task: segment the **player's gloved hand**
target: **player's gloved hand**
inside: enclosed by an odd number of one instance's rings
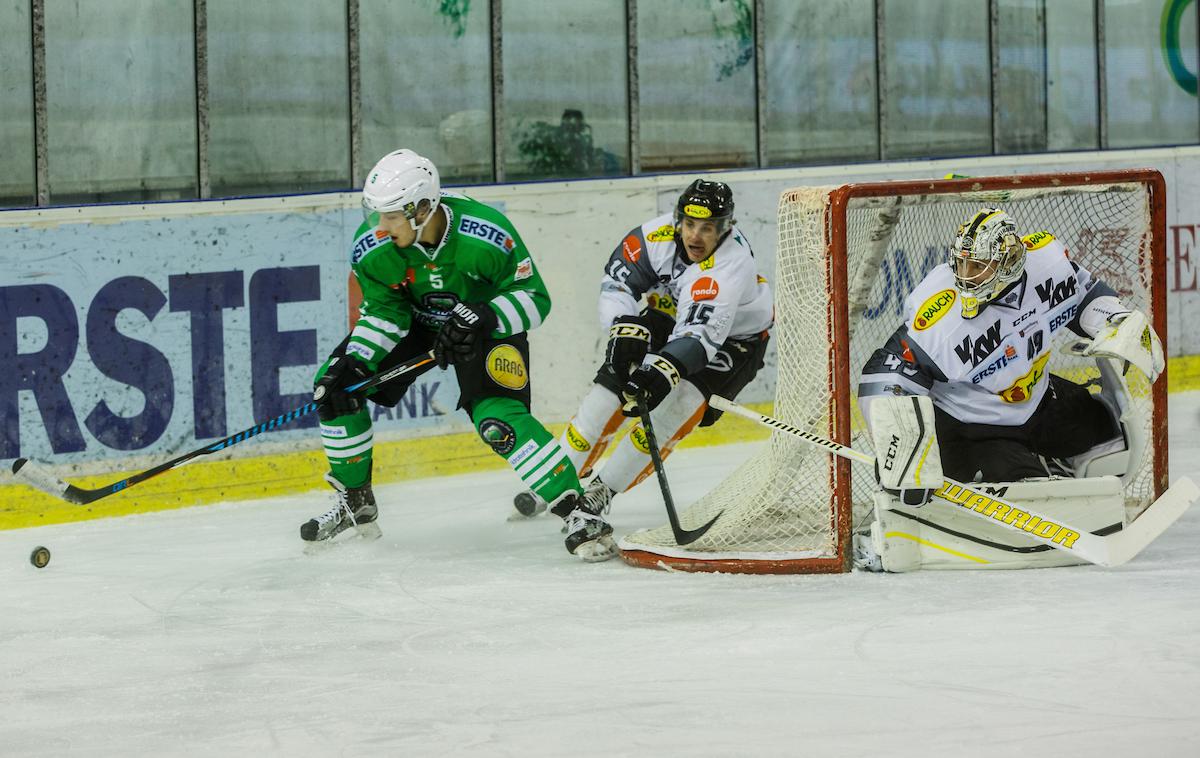
[[[497,326],[498,318],[490,306],[485,303],[469,304],[459,302],[453,309],[449,317],[443,324],[434,342],[433,349],[435,359],[439,368],[445,368],[451,364],[468,362],[478,356],[483,343]]]
[[[618,378],[623,379],[627,378],[633,369],[642,362],[649,350],[651,337],[651,333],[646,323],[648,319],[642,316],[627,315],[615,318],[610,328],[609,339],[606,349],[605,361],[612,369]]]
[[[652,410],[659,405],[679,382],[682,376],[680,369],[669,356],[652,353],[646,356],[645,361],[633,371],[626,383],[622,388],[622,395],[625,401],[622,410],[624,416],[636,416],[641,414],[641,398],[645,397],[646,411]]]
[[[896,498],[903,504],[910,507],[917,508],[924,506],[932,500],[937,489],[919,488],[892,489],[882,485],[880,481],[879,465],[876,461],[875,468],[876,481],[880,483],[883,491]]]
[[[317,381],[314,386],[313,400],[318,404],[318,415],[322,421],[331,421],[339,417],[358,412],[364,406],[364,398],[361,394],[346,392],[346,388],[367,380],[371,375],[370,369],[363,361],[352,355],[340,355],[333,358],[324,374]]]

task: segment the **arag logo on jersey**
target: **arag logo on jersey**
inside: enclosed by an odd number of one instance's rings
[[[717,297],[719,291],[719,287],[716,281],[712,277],[704,276],[696,279],[691,288],[691,296],[693,301],[700,301],[711,300]]]
[[[501,344],[492,349],[485,360],[487,373],[490,379],[497,384],[510,390],[520,390],[526,387],[528,383],[528,374],[521,354],[513,345]]]
[[[591,445],[578,431],[570,422],[565,432],[565,436],[570,446],[574,449],[580,452],[585,452],[591,449]]]
[[[640,240],[636,234],[630,234],[623,240],[622,247],[622,257],[629,263],[636,263],[642,255],[642,248]]]
[[[647,241],[656,243],[659,242],[671,241],[675,239],[675,227],[672,225],[664,225],[646,235]]]
[[[997,393],[1004,402],[1012,404],[1017,404],[1026,402],[1033,396],[1035,387],[1045,374],[1046,365],[1050,356],[1048,352],[1037,358],[1030,371],[1018,379],[1009,387]]]
[[[459,225],[459,233],[479,239],[506,253],[512,252],[515,242],[509,234],[499,227],[485,220],[470,216],[464,215]]]
[[[1040,231],[1025,236],[1020,239],[1027,251],[1032,251],[1043,247],[1055,239],[1048,231]]]
[[[925,301],[917,310],[913,323],[914,331],[923,331],[929,328],[948,312],[956,299],[956,291],[952,289],[946,289],[936,293]]]

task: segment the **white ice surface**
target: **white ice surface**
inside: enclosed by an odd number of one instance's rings
[[[564,551],[555,519],[506,523],[515,476],[498,472],[380,487],[384,539],[303,556],[297,526],[328,506],[321,494],[0,533],[0,755],[573,756],[766,756],[1200,756],[1200,507],[1196,507],[1125,568],[782,577],[699,575],[638,570],[619,562],[583,565]],[[678,502],[686,505],[753,450],[747,446],[679,451],[667,464]],[[1200,392],[1171,396],[1172,474],[1200,477]],[[617,503],[613,517],[619,532],[666,521],[652,479]],[[27,559],[36,544],[54,552],[49,568],[36,570]]]

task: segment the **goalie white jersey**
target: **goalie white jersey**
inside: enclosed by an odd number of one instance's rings
[[[858,390],[860,405],[869,422],[871,398],[882,395],[928,394],[939,408],[963,423],[1014,426],[1025,423],[1038,407],[1048,389],[1047,369],[1053,340],[1066,327],[1081,336],[1091,336],[1080,326],[1080,318],[1090,303],[1103,296],[1116,296],[1112,289],[1069,259],[1066,247],[1046,231],[1023,237],[1027,253],[1023,275],[1005,292],[982,308],[974,319],[965,319],[958,306],[954,278],[949,263],[935,267],[905,300],[906,320],[864,366]]]
[[[641,309],[638,301],[647,294],[650,306],[673,317],[676,324],[667,342],[692,337],[703,347],[707,360],[711,361],[725,340],[755,336],[767,330],[773,324],[773,301],[767,281],[759,275],[749,243],[735,225],[710,257],[698,263],[692,263],[679,254],[672,214],[663,214],[630,231],[610,256],[601,285],[598,317],[606,330],[617,316],[637,314]]]

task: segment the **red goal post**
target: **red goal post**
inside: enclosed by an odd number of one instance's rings
[[[773,415],[790,424],[863,450],[871,450],[854,395],[863,362],[901,322],[903,299],[931,267],[944,262],[956,227],[980,207],[997,206],[1011,213],[1022,235],[1046,230],[1065,242],[1072,259],[1112,285],[1128,305],[1145,311],[1166,346],[1165,183],[1158,170],[1136,169],[1107,171],[851,184],[837,187],[800,187],[781,193],[775,278],[777,377]],[[692,528],[721,513],[718,523],[701,539],[685,547],[676,545],[669,527],[638,531],[620,541],[623,560],[637,567],[748,573],[824,573],[849,571],[852,532],[869,521],[872,474],[783,433],[775,432],[763,451],[680,515],[684,526]],[[1127,506],[1134,512],[1150,504],[1167,487],[1166,376],[1152,386],[1133,371],[1128,378],[1146,441],[1140,473],[1125,484]],[[1092,361],[1065,355],[1055,344],[1049,370],[1079,382],[1097,375]],[[723,418],[722,424],[745,422]]]

